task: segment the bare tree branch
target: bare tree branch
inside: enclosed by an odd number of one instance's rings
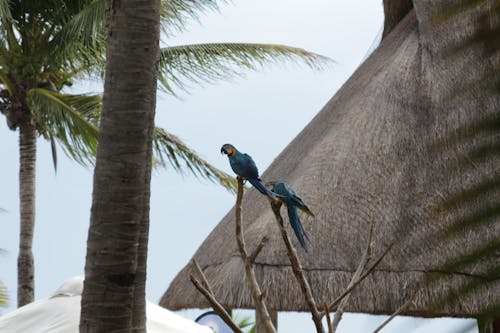
[[[398,315],[404,310],[413,302],[416,297],[418,293],[418,290],[416,291],[412,297],[408,300],[401,306],[388,318],[380,325],[373,331],[373,333],[377,333],[382,330],[383,326],[384,327]]]
[[[206,277],[198,263],[194,258],[192,261],[193,266],[194,266],[197,273],[201,278],[202,280],[203,286],[207,289],[210,294],[214,295],[214,293],[211,287],[206,278]]]
[[[371,251],[373,240],[373,232],[375,221],[376,220],[372,217],[370,224],[369,236],[365,250],[362,258],[346,289],[348,289],[353,286],[355,282],[359,279],[364,270],[371,258]],[[333,333],[336,332],[337,328],[339,324],[343,314],[343,310],[347,303],[351,294],[350,292],[339,304],[335,312],[335,315],[332,324],[331,323]]]
[[[264,301],[264,297],[256,278],[254,268],[255,257],[251,260],[254,255],[256,256],[260,252],[266,241],[263,239],[252,255],[249,258],[243,235],[242,226],[242,202],[244,186],[243,185],[243,179],[238,177],[238,188],[235,213],[236,215],[236,236],[239,250],[244,266],[247,281],[255,303],[256,311],[258,312],[259,318],[263,318],[263,327],[266,332],[263,333],[275,333],[276,330],[272,322],[272,320],[266,305]]]
[[[271,199],[270,200],[272,209],[278,223],[284,241],[286,246],[289,259],[295,276],[301,288],[301,290],[309,307],[316,329],[318,333],[324,333],[324,329],[321,320],[322,315],[317,306],[308,282],[304,274],[302,266],[298,258],[296,251],[291,242],[285,229],[283,219],[280,213],[281,204]]]
[[[267,236],[264,236],[259,244],[254,250],[248,258],[249,262],[253,265],[254,264],[257,257],[267,243],[269,239]]]
[[[232,330],[237,333],[244,333],[232,320],[230,315],[224,308],[216,299],[213,293],[210,291],[211,289],[208,284],[205,286],[205,282],[201,282],[192,275],[190,275],[190,279],[193,284],[197,289],[199,291],[204,295],[211,305],[213,309]],[[202,279],[202,281],[206,281],[206,277],[201,270],[202,269],[198,270],[199,266],[196,262],[195,268],[196,266],[198,273]]]
[[[330,316],[330,311],[326,302],[324,302],[324,308],[323,308],[326,318],[327,325],[328,329],[328,333],[334,333]]]
[[[390,250],[394,244],[395,243],[391,243],[384,251],[379,257],[370,267],[356,282],[352,284],[352,286],[348,288],[329,305],[329,308],[332,309],[340,302],[357,286],[370,274],[383,259],[387,254]],[[324,315],[324,312],[322,312],[322,315]]]

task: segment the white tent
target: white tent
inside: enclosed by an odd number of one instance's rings
[[[78,333],[80,310],[81,295],[83,287],[83,277],[74,277],[63,283],[50,297],[31,303],[5,315],[0,317],[0,333]],[[175,314],[161,307],[150,302],[147,302],[147,329],[148,333],[214,333],[209,327],[199,325],[192,321]]]

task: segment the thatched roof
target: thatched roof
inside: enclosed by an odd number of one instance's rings
[[[499,280],[490,284],[490,289],[457,304],[431,309],[428,304],[449,287],[473,279],[480,279],[486,265],[446,272],[436,271],[436,267],[446,259],[470,247],[497,237],[500,233],[500,223],[491,224],[487,231],[479,228],[450,243],[436,243],[420,236],[437,233],[452,216],[435,218],[431,209],[441,198],[479,177],[498,171],[498,163],[472,168],[468,174],[451,175],[444,165],[458,155],[458,151],[450,151],[442,158],[432,153],[428,145],[476,117],[483,117],[500,109],[499,96],[486,100],[471,92],[450,100],[450,93],[464,87],[464,83],[493,69],[480,52],[464,51],[451,59],[442,53],[442,48],[471,33],[471,16],[461,16],[461,26],[443,29],[432,26],[431,19],[441,1],[415,1],[415,7],[382,42],[380,46],[359,68],[322,110],[274,161],[262,177],[264,181],[278,179],[289,182],[318,216],[315,220],[305,220],[305,227],[316,243],[309,253],[298,252],[318,303],[333,299],[345,288],[360,259],[367,238],[369,221],[373,212],[377,220],[374,253],[380,254],[390,242],[396,241],[396,245],[371,276],[357,288],[346,307],[346,312],[391,313],[413,295],[419,280],[429,275],[445,277],[437,286],[423,288],[403,313],[424,316],[472,316],[485,305],[497,300],[500,290]],[[292,273],[283,243],[267,199],[251,188],[244,197],[243,214],[246,241],[251,250],[264,234],[270,237],[269,243],[257,259],[256,272],[270,308],[286,311],[309,311]],[[228,213],[200,247],[194,257],[198,260],[220,301],[230,308],[252,308],[253,304],[245,279],[234,236],[234,209]],[[188,277],[192,270],[189,264],[176,277],[160,301],[160,305],[172,309],[208,307],[208,303],[192,286]]]

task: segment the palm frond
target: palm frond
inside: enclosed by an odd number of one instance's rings
[[[449,196],[442,201],[439,206],[442,210],[446,211],[450,211],[460,206],[466,206],[475,202],[479,198],[485,196],[493,195],[500,187],[500,175],[495,175],[495,176],[482,179],[481,181],[474,184],[464,189],[458,193]]]
[[[13,93],[12,84],[8,78],[7,77],[6,73],[2,70],[0,68],[0,84],[4,85],[9,94],[12,96]]]
[[[50,141],[52,158],[53,162],[54,169],[57,173],[57,149],[55,140],[54,136],[53,136],[49,134],[49,139]]]
[[[266,64],[274,64],[287,62],[302,63],[314,69],[321,69],[331,61],[329,58],[298,48],[271,44],[222,43],[221,43],[212,43],[208,44],[200,44],[186,45],[162,48],[161,53],[159,78],[162,85],[170,93],[174,93],[174,86],[186,90],[185,82],[204,83],[226,79],[243,74],[242,69],[255,70]]]
[[[443,229],[439,238],[440,242],[459,242],[479,232],[487,236],[474,246],[464,245],[464,249],[435,269],[438,271],[458,273],[462,271],[468,278],[465,282],[435,300],[435,306],[439,308],[445,305],[467,302],[467,297],[476,293],[492,294],[498,291],[498,280],[500,276],[500,267],[498,259],[500,252],[500,239],[495,235],[500,217],[500,203],[497,198],[500,191],[500,175],[495,167],[500,151],[500,116],[496,113],[484,118],[471,121],[452,133],[446,134],[430,148],[446,161],[448,157],[453,156],[452,162],[448,162],[447,170],[452,170],[468,180],[463,187],[446,196],[438,206],[439,216],[449,221]],[[453,105],[455,96],[466,94],[487,103],[498,103],[500,67],[497,56],[500,52],[500,40],[498,36],[500,29],[500,3],[482,0],[460,0],[451,4],[435,17],[436,24],[447,24],[452,21],[460,19],[461,14],[474,10],[474,16],[477,20],[475,32],[456,45],[445,51],[445,55],[451,58],[456,54],[465,50],[479,52],[494,66],[494,73],[485,73],[479,80],[475,79],[462,83],[463,90],[450,97],[449,102]],[[500,315],[500,301],[484,304],[484,309],[478,315],[479,321],[490,321]],[[456,157],[456,152],[460,152],[460,156]]]
[[[16,34],[15,30],[18,31],[18,28],[16,24],[15,20],[11,18],[4,18],[0,19],[1,28],[0,31],[0,40],[2,44],[0,49],[3,55],[7,50],[7,48],[10,50],[14,50],[20,53],[20,42],[19,44],[18,34]],[[5,14],[9,16],[9,14]]]
[[[4,284],[0,282],[0,307],[4,307],[7,306],[8,298],[7,289]]]
[[[239,328],[243,329],[247,328],[252,329],[255,327],[255,323],[252,319],[252,318],[248,316],[241,319],[236,316],[233,315],[233,322],[235,322]]]
[[[236,179],[213,166],[202,158],[185,144],[177,137],[160,128],[155,128],[153,143],[153,155],[155,159],[155,165],[165,166],[167,161],[176,171],[181,172],[186,167],[193,175],[202,177],[219,183],[227,189],[236,193],[237,183]]]
[[[79,163],[85,165],[93,165],[96,151],[98,133],[98,123],[101,106],[101,96],[97,95],[73,95],[63,94],[41,88],[33,89],[28,92],[27,101],[40,132],[47,138],[54,137],[61,145],[65,153]]]
[[[60,31],[56,32],[50,43],[49,48],[51,50],[50,57],[57,63],[69,61],[72,65],[72,68],[84,68],[91,72],[96,68],[101,71],[105,63],[105,0],[93,0],[78,13],[70,18],[64,25]]]
[[[446,196],[437,206],[438,216],[444,220],[451,216],[451,219],[442,230],[438,240],[442,242],[456,242],[478,232],[484,232],[488,230],[495,230],[495,226],[500,219],[500,203],[497,199],[500,188],[500,176],[499,172],[487,173],[456,191]],[[469,295],[489,289],[494,290],[494,280],[500,276],[500,268],[496,259],[500,253],[500,239],[486,239],[475,247],[464,247],[463,251],[448,259],[441,265],[436,268],[437,271],[456,273],[465,272],[471,279],[460,286],[435,299],[434,306],[438,308],[448,304],[455,304],[464,301]],[[499,131],[498,122],[493,117],[473,122],[452,133],[448,138],[445,150],[442,145],[440,151],[446,157],[448,148],[451,152],[458,151],[464,151],[462,156],[454,160],[454,167],[457,173],[469,174],[472,165],[474,170],[486,162],[491,164],[492,159],[498,159],[498,145],[494,143],[499,139]],[[476,271],[478,267],[488,266],[487,270],[473,277],[470,272]]]
[[[3,21],[3,22],[12,20],[12,16],[10,8],[10,1],[12,0],[0,0],[0,20]]]
[[[206,10],[218,10],[218,0],[161,0],[161,23],[163,32],[168,36],[170,36],[177,32],[183,31],[187,20],[191,19],[198,20],[200,13]],[[221,2],[227,2],[222,0]]]

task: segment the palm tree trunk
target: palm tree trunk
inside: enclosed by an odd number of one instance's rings
[[[31,303],[34,299],[34,262],[32,250],[33,237],[35,218],[35,179],[36,175],[35,171],[36,163],[36,129],[28,122],[23,122],[20,126],[20,172],[19,177],[20,189],[19,193],[20,197],[20,233],[18,263],[18,288],[17,297],[18,307]]]
[[[107,61],[102,114],[95,172],[91,221],[89,232],[80,324],[80,332],[132,332],[134,293],[144,294],[136,285],[138,262],[138,253],[141,229],[147,207],[150,168],[151,164],[145,163],[149,155],[156,99],[157,66],[159,59],[159,40],[160,0],[130,0],[125,2],[108,0],[106,4],[107,34]],[[133,322],[145,322],[145,318],[135,318]],[[145,331],[145,327],[134,331]],[[141,309],[140,313],[145,314],[145,309]]]
[[[147,264],[148,244],[150,219],[149,215],[150,205],[150,187],[152,160],[152,142],[148,142],[148,149],[145,163],[146,169],[145,184],[143,215],[141,220],[137,264],[136,282],[135,285],[133,299],[134,299],[132,321],[133,332],[143,332],[146,328],[146,315],[145,311],[146,307],[146,297],[145,293],[147,273]],[[154,125],[150,129],[150,135],[153,136]],[[151,123],[154,124],[154,114],[152,115]]]

